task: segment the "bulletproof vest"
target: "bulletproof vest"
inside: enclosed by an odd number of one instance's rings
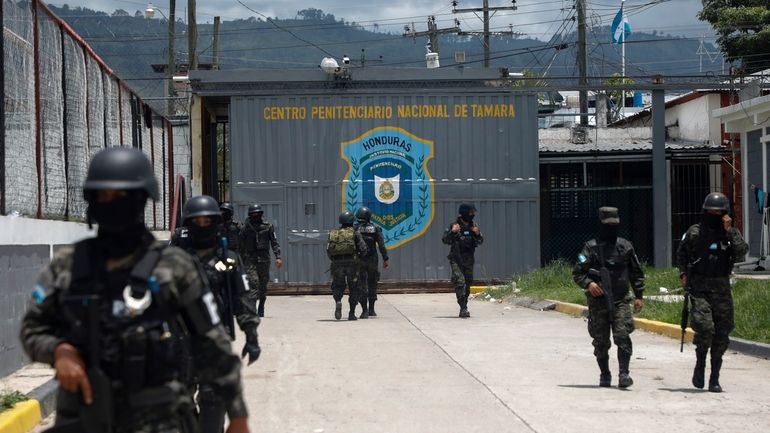
[[[239,231],[238,225],[233,221],[222,224],[221,229],[221,235],[227,238],[228,242],[228,249],[238,251]]]
[[[458,245],[460,253],[473,253],[476,247],[473,233],[471,230],[472,226],[468,225],[461,224],[459,235]]]
[[[356,254],[355,231],[354,227],[344,227],[346,228],[335,229],[330,232],[327,250],[330,256],[334,257],[345,256],[350,256]]]
[[[190,237],[188,227],[180,227],[175,230],[171,240],[171,245],[176,246],[183,249],[187,249],[192,247],[192,242]]]
[[[698,237],[696,241],[694,251],[695,259],[692,265],[692,269],[696,274],[708,277],[724,277],[729,275],[732,270],[732,245],[724,232],[719,232],[711,229],[701,224]]]
[[[376,247],[377,235],[377,227],[370,223],[366,223],[358,226],[357,230],[362,236],[368,248],[368,253],[369,255],[377,253]]]
[[[223,272],[216,269],[216,263],[222,260],[222,255],[221,251],[218,247],[216,252],[200,259],[193,250],[191,253],[199,262],[207,278],[210,289],[216,300],[219,312],[233,312],[232,299],[228,299],[225,295],[227,280],[230,276],[229,272]],[[228,320],[223,320],[223,324],[230,335],[233,331],[228,324]]]
[[[610,271],[612,290],[614,299],[621,299],[625,297],[628,292],[630,284],[629,279],[629,273],[625,243],[619,237],[617,242],[613,244],[599,243],[592,242],[591,246],[598,260],[603,260],[603,265]]]
[[[162,247],[152,245],[132,268],[123,268],[109,272],[105,270],[103,260],[94,250],[94,239],[76,243],[73,263],[72,276],[69,286],[60,287],[66,324],[63,330],[65,338],[73,342],[85,359],[90,360],[96,350],[100,366],[116,387],[129,392],[148,387],[161,386],[173,380],[184,379],[179,354],[186,352],[187,341],[176,314],[168,308],[169,289],[152,274],[162,253]],[[136,293],[149,293],[151,301],[149,308],[133,316],[125,303],[124,293],[129,287]],[[98,338],[94,343],[88,330],[96,326]]]
[[[248,232],[248,239],[249,241],[245,247],[249,251],[268,251],[270,248],[270,224],[263,222],[257,225],[255,225],[250,221],[246,223],[246,229]]]

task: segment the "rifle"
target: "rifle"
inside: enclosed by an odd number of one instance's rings
[[[88,295],[86,296],[75,296],[70,299],[83,303],[87,307],[88,321],[88,332],[89,364],[87,373],[93,392],[93,401],[91,405],[81,404],[79,414],[79,418],[56,425],[45,432],[48,433],[68,433],[72,432],[99,433],[112,433],[114,423],[112,382],[100,367],[100,348],[99,305],[100,295]]]
[[[599,259],[600,259],[601,266],[598,270],[594,268],[589,268],[589,275],[599,279],[601,288],[604,292],[604,296],[607,304],[610,324],[612,324],[614,320],[614,294],[612,286],[612,279],[610,273],[605,264],[603,257],[604,256],[601,245],[597,245]]]
[[[680,324],[681,330],[680,353],[682,353],[685,340],[686,330],[689,320],[689,308],[690,286],[690,273],[689,271],[690,267],[688,264],[687,271],[685,274],[687,281],[686,287],[684,287],[684,299],[683,306],[681,314],[681,319]]]

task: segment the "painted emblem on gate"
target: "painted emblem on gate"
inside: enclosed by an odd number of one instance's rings
[[[432,223],[434,212],[434,187],[427,169],[427,162],[433,158],[433,142],[418,137],[399,127],[377,127],[352,140],[341,143],[341,156],[348,163],[349,168],[342,185],[342,209],[354,212],[364,205],[372,210],[372,221],[382,227],[386,245],[390,249],[398,247],[422,235]]]

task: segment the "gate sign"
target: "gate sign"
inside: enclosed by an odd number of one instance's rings
[[[418,137],[398,127],[377,127],[352,140],[341,143],[341,156],[348,164],[349,168],[342,185],[342,209],[355,213],[358,208],[365,206],[371,209],[373,222],[382,227],[386,245],[390,249],[398,247],[422,235],[431,224],[434,214],[434,189],[426,163],[433,158],[433,142]]]

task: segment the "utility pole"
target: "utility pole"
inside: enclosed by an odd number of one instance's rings
[[[166,74],[168,81],[167,85],[168,87],[167,115],[172,116],[176,114],[175,105],[175,99],[173,99],[176,95],[175,84],[173,78],[176,72],[175,49],[175,10],[176,0],[169,0],[169,13],[168,36],[168,62]]]
[[[515,6],[516,0],[512,0],[513,6],[503,7],[489,7],[489,0],[483,0],[483,6],[480,8],[473,8],[457,9],[458,1],[452,1],[453,9],[452,13],[462,13],[473,12],[478,18],[478,12],[482,12],[482,19],[484,27],[483,33],[484,57],[484,66],[489,68],[490,54],[490,30],[489,26],[491,17],[493,17],[496,12],[506,10],[517,10],[517,7]],[[508,34],[508,32],[497,32],[494,34]],[[473,34],[476,32],[468,32],[464,34]],[[512,25],[510,34],[513,34]]]
[[[586,37],[586,0],[576,0],[578,15],[578,58],[577,58],[579,73],[579,83],[582,85],[587,85],[587,60]],[[580,120],[580,126],[588,126],[588,117],[586,113],[588,112],[588,97],[587,90],[579,90]]]
[[[428,36],[431,44],[431,52],[435,53],[439,53],[439,45],[438,35],[450,33],[460,33],[459,22],[455,20],[455,27],[441,29],[437,28],[435,16],[429,16],[427,22],[429,30],[420,32],[415,31],[414,23],[411,27],[407,25],[404,28],[405,31],[402,37],[410,37],[416,40],[417,37]]]
[[[213,51],[212,70],[219,70],[219,53],[220,55],[219,46],[219,40],[220,24],[221,18],[218,16],[214,17]]]
[[[198,67],[198,63],[196,51],[197,49],[197,35],[196,12],[196,0],[188,0],[188,24],[187,28],[188,38],[188,71],[196,70]]]

